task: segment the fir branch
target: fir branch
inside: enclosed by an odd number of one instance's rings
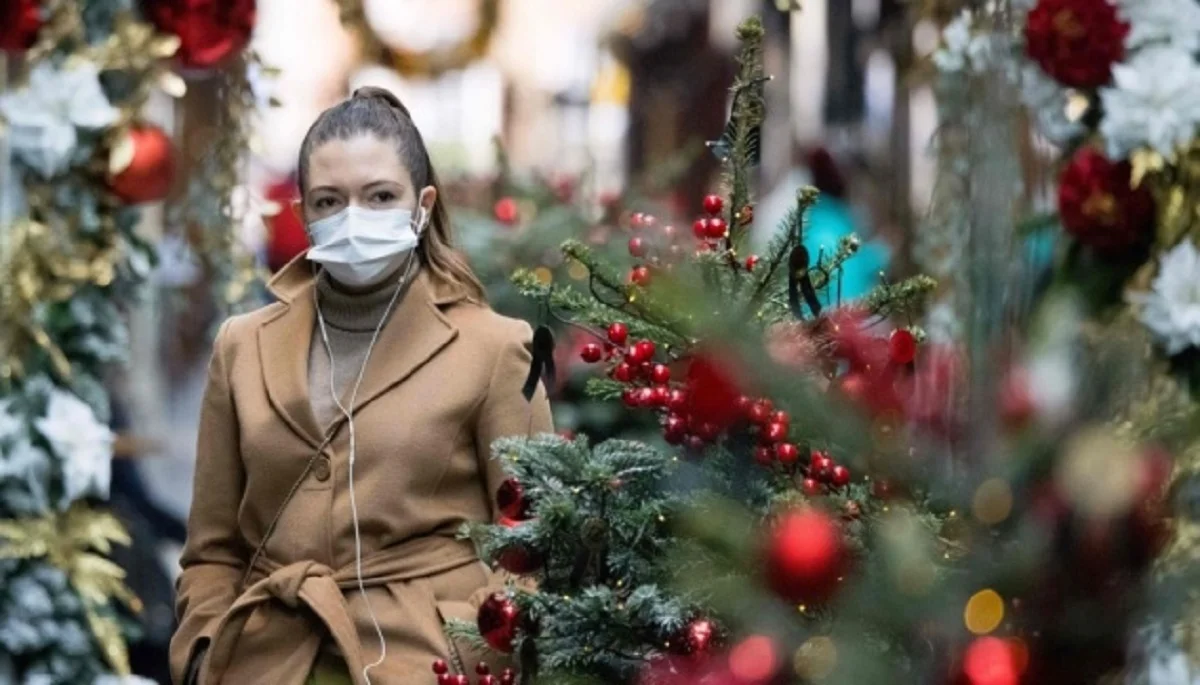
[[[937,287],[937,281],[929,276],[919,275],[894,284],[877,286],[864,298],[863,303],[874,315],[889,316],[895,313],[909,311],[918,307],[922,300]]]
[[[819,191],[811,186],[804,186],[797,191],[796,205],[788,214],[769,245],[766,256],[760,262],[757,281],[747,307],[747,311],[756,311],[777,275],[780,267],[788,258],[793,247],[802,241],[804,221],[808,211],[819,199]]]
[[[857,253],[861,245],[858,235],[851,234],[842,238],[839,242],[838,249],[832,258],[823,264],[818,264],[808,269],[808,275],[815,289],[822,290],[828,287],[833,280],[833,275],[840,270],[846,261]]]
[[[730,252],[735,250],[734,236],[737,232],[737,213],[750,203],[750,169],[754,167],[760,153],[761,128],[765,118],[764,82],[769,78],[764,75],[763,56],[764,28],[760,17],[755,16],[746,20],[738,27],[737,36],[742,48],[738,57],[739,71],[732,89],[733,102],[730,120],[732,139],[727,141],[731,146],[729,158],[725,161],[730,189],[730,204],[727,210],[730,229],[727,248]]]

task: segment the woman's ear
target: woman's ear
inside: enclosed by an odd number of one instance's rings
[[[424,225],[417,228],[420,233],[428,228],[429,224],[432,220],[433,210],[437,200],[437,189],[432,186],[427,186],[421,190],[418,201],[418,205],[424,218]]]

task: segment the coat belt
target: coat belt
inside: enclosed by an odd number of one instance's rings
[[[250,659],[257,658],[251,651],[239,650],[248,622],[254,617],[253,644],[299,645],[290,659],[289,673],[281,675],[279,682],[303,682],[319,648],[323,634],[331,636],[347,662],[356,685],[366,685],[362,673],[365,662],[355,623],[349,612],[342,590],[358,589],[358,580],[355,563],[336,570],[310,560],[284,565],[261,556],[251,574],[249,585],[220,619],[203,666],[200,683],[221,684],[235,657]],[[471,543],[446,537],[426,536],[382,550],[363,558],[362,579],[365,587],[376,587],[440,574],[479,561]],[[308,608],[324,626],[315,624],[300,608]]]

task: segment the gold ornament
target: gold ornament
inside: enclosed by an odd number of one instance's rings
[[[32,519],[0,520],[0,559],[41,559],[64,572],[83,601],[89,626],[109,665],[118,676],[130,675],[129,657],[117,621],[100,613],[115,599],[122,602],[135,611],[140,611],[140,603],[124,582],[125,572],[104,556],[110,553],[114,543],[128,546],[132,540],[114,515],[93,510],[78,503],[67,511]]]

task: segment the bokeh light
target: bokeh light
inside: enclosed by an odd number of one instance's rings
[[[986,589],[978,592],[969,599],[964,610],[964,622],[968,630],[977,635],[985,635],[995,630],[1003,620],[1005,611],[1003,598],[995,591],[991,589]]]

